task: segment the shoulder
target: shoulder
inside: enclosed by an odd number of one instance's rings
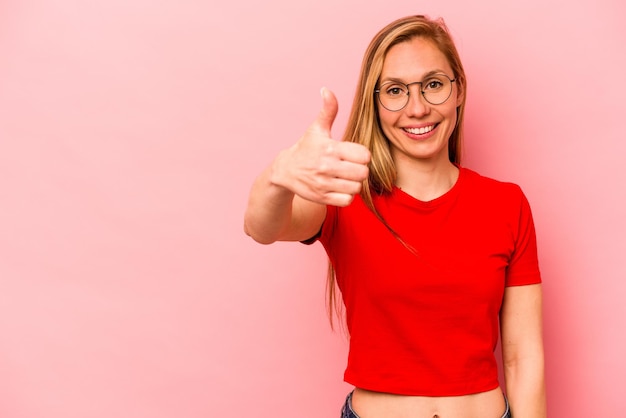
[[[463,167],[462,166],[461,171],[464,181],[464,188],[470,192],[481,196],[485,198],[496,198],[501,201],[504,198],[519,199],[523,197],[523,192],[520,186],[515,183],[499,180],[485,176],[473,170]]]
[[[512,182],[499,180],[482,175],[470,169],[462,168],[464,176],[462,189],[461,193],[462,199],[468,206],[477,208],[495,217],[513,219],[519,219],[522,213],[530,212],[530,206],[528,200],[521,187],[517,184]]]

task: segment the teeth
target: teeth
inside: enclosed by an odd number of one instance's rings
[[[433,130],[434,129],[434,125],[430,125],[430,126],[419,128],[410,128],[404,129],[408,132],[414,134],[424,134]]]

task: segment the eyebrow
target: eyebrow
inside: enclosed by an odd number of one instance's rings
[[[439,69],[435,69],[430,71],[429,71],[422,76],[421,80],[423,80],[434,75],[441,74],[451,77],[443,70]],[[400,82],[404,84],[404,79],[395,77],[386,77],[382,79],[381,78],[380,83],[388,82],[392,81],[393,82]]]

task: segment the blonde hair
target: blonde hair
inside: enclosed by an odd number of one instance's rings
[[[464,70],[457,50],[447,27],[442,19],[431,19],[423,14],[399,19],[391,23],[378,32],[370,43],[364,55],[355,97],[344,135],[342,140],[362,144],[370,150],[371,156],[369,178],[364,181],[360,195],[367,207],[385,224],[392,234],[408,247],[380,215],[373,204],[372,193],[385,194],[392,191],[397,175],[394,162],[391,156],[388,140],[384,136],[379,120],[374,91],[379,81],[386,55],[394,45],[419,37],[430,41],[443,53],[452,69],[458,90],[462,95],[462,100],[457,109],[457,123],[450,137],[448,146],[449,158],[452,163],[461,164],[461,158],[463,121],[467,83]],[[329,317],[333,327],[333,312],[341,317],[343,305],[337,298],[335,270],[329,262],[327,289]]]

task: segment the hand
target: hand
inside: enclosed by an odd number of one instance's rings
[[[297,195],[305,199],[316,203],[340,206],[346,206],[351,203],[355,195],[360,192],[363,182],[369,175],[368,164],[371,157],[369,150],[365,146],[355,143],[332,140],[331,135],[331,129],[338,111],[338,104],[335,95],[329,90],[323,88],[321,92],[323,103],[322,108],[317,118],[309,127],[303,136],[295,145],[281,153],[275,162],[272,178],[272,182],[288,189]]]

